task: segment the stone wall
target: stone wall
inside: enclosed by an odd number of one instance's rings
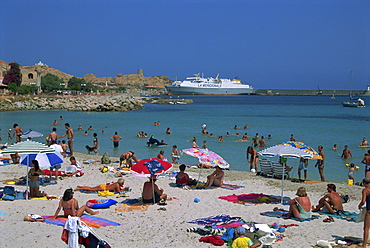
[[[65,97],[40,97],[36,96],[32,97],[11,97],[0,100],[0,111],[34,110],[62,110],[77,111],[100,112],[117,111],[122,112],[143,109],[143,105],[144,101],[127,95],[111,95],[109,96],[87,96]]]

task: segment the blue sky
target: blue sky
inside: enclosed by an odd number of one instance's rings
[[[199,72],[207,76],[216,76],[219,72],[221,78],[232,78],[236,76],[258,89],[276,88],[285,89],[337,89],[349,89],[350,74],[353,70],[353,89],[365,89],[370,82],[370,1],[366,0],[279,0],[182,0],[147,0],[63,1],[26,1],[14,0],[1,3],[0,42],[0,60],[8,62],[15,61],[23,65],[32,65],[40,60],[52,67],[79,77],[92,72],[99,77],[107,76],[113,77],[119,74],[135,74],[139,68],[143,68],[145,76],[157,76],[164,75],[174,80],[176,75],[180,81]]]

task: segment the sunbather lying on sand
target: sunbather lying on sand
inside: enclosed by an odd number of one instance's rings
[[[75,189],[75,191],[79,190],[92,191],[102,191],[106,190],[110,191],[119,192],[124,191],[129,189],[129,187],[123,187],[124,183],[124,179],[123,178],[119,178],[117,182],[113,183],[103,184],[100,185],[95,187],[83,186],[77,186]]]
[[[57,209],[53,218],[56,219],[61,209],[63,208],[64,213],[64,217],[72,216],[76,216],[78,217],[82,216],[83,213],[86,212],[90,214],[95,215],[99,213],[99,211],[94,211],[85,205],[84,205],[80,208],[79,208],[77,200],[73,198],[74,193],[72,189],[66,189],[64,193],[63,198],[60,200],[59,205]]]

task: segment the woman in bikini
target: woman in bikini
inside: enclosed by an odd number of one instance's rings
[[[307,195],[306,189],[303,187],[299,187],[296,194],[298,196],[288,202],[289,206],[289,210],[288,217],[293,217],[301,219],[308,219],[312,217],[311,207],[311,203],[309,198]]]
[[[73,216],[81,217],[84,212],[86,212],[92,215],[95,215],[99,213],[99,211],[94,211],[85,205],[79,208],[78,201],[72,197],[74,194],[73,189],[66,189],[64,193],[63,197],[60,201],[57,209],[53,218],[53,219],[57,218],[60,211],[63,207],[64,215],[64,217]]]
[[[30,197],[39,197],[44,195],[40,195],[39,188],[39,175],[47,175],[41,170],[40,170],[38,161],[36,160],[32,160],[31,163],[32,168],[31,168],[28,173],[30,192]]]
[[[128,187],[123,187],[124,183],[124,179],[123,178],[119,178],[117,182],[113,183],[106,184],[102,184],[98,186],[94,187],[84,186],[77,186],[75,189],[75,191],[79,190],[90,191],[102,191],[106,190],[111,191],[118,192],[118,193],[122,191],[127,190],[130,188]]]

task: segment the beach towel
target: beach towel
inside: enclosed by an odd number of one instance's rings
[[[282,209],[276,209],[272,211],[262,212],[259,214],[270,217],[274,217],[286,219],[290,219],[302,222],[305,221],[309,221],[311,220],[320,218],[319,215],[312,215],[312,217],[308,219],[302,219],[293,217],[289,217],[285,216],[290,212]]]
[[[144,211],[148,210],[148,205],[134,205],[122,204],[115,208],[116,211],[122,211],[126,212],[138,210],[140,211]]]
[[[90,227],[97,228],[104,226],[115,226],[120,225],[119,223],[111,221],[98,217],[90,215],[83,215],[80,217],[83,222]],[[64,226],[66,222],[67,218],[63,217],[59,217],[56,219],[51,219],[55,216],[41,216],[46,220],[43,222],[50,224]]]
[[[343,214],[340,215],[327,213],[321,212],[316,212],[321,215],[326,215],[331,217],[348,221],[353,222],[355,222],[358,215],[357,213],[353,212],[343,211]]]
[[[197,224],[199,225],[210,226],[226,224],[239,221],[241,220],[241,217],[232,217],[228,215],[223,215],[220,215],[203,218],[196,219],[188,222],[189,223]]]
[[[277,198],[269,195],[266,195],[262,193],[249,193],[251,194],[247,194],[235,195],[235,194],[227,196],[222,196],[218,198],[221,199],[229,201],[235,203],[247,205],[253,205],[267,203],[267,204],[272,203],[279,203],[280,199]]]
[[[239,189],[240,188],[244,188],[245,186],[236,185],[228,184],[223,184],[221,187],[221,188],[231,190]]]

